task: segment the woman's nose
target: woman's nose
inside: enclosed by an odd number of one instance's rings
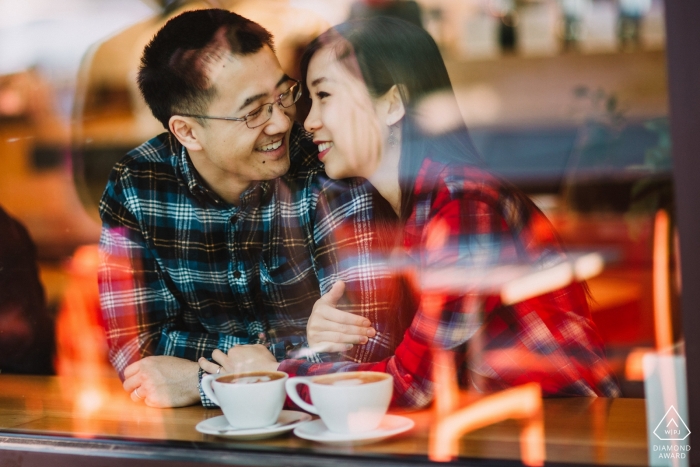
[[[304,122],[304,127],[308,133],[313,133],[320,129],[321,125],[320,119],[317,117],[315,109],[316,106],[312,104],[312,106],[307,117]]]

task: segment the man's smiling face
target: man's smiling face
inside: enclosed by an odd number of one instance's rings
[[[227,184],[239,186],[248,186],[254,181],[274,179],[285,174],[289,168],[289,137],[296,110],[294,106],[283,108],[275,104],[269,121],[253,129],[247,127],[246,122],[207,119],[201,124],[194,122],[193,129],[203,150],[190,152],[191,159],[198,171],[212,188],[220,194]],[[269,47],[265,46],[256,53],[244,56],[226,53],[208,65],[208,77],[216,92],[205,115],[220,117],[242,117],[264,104],[274,102],[280,94],[288,90],[292,83],[282,70],[276,57]]]

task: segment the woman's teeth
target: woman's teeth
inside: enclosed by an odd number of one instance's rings
[[[272,151],[278,149],[282,144],[282,139],[279,140],[279,141],[268,144],[260,147],[259,150],[262,151]]]
[[[334,143],[332,142],[324,142],[320,144],[319,143],[318,148],[319,152],[322,152],[334,146]]]

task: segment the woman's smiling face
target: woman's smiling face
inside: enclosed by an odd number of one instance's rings
[[[314,141],[319,147],[319,158],[324,163],[326,172],[332,178],[362,177],[369,178],[378,168],[387,129],[380,122],[375,107],[375,103],[361,77],[353,75],[344,63],[339,62],[334,48],[326,46],[317,51],[310,61],[307,74],[307,85],[311,95],[312,106],[304,125],[307,131],[313,134]]]

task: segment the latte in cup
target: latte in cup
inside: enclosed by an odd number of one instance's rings
[[[228,384],[251,384],[272,381],[283,378],[283,373],[257,372],[252,373],[247,373],[243,375],[228,375],[222,376],[217,379],[218,382]]]
[[[277,371],[275,372],[257,372],[223,375],[207,375],[202,378],[201,386],[204,393],[216,404],[220,406],[229,424],[235,428],[251,429],[265,427],[276,423],[284,404],[285,398],[285,383],[288,378],[287,373]]]
[[[303,377],[290,378],[286,383],[287,394],[301,408],[311,413],[319,415],[328,429],[334,432],[346,434],[365,432],[376,429],[386,413],[390,403],[393,391],[393,379],[391,375],[377,372],[347,372],[309,378]],[[297,385],[308,385],[311,405],[300,398],[297,389]]]
[[[320,384],[338,386],[349,386],[373,383],[385,379],[386,375],[382,373],[370,372],[354,372],[350,373],[344,373],[331,375],[321,376],[314,380],[315,383]]]

